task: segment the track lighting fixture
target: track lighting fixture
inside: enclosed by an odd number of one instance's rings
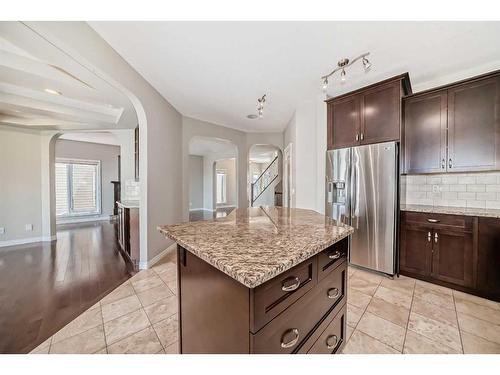
[[[262,118],[263,116],[264,105],[266,101],[266,94],[263,95],[263,96],[257,99],[258,104],[257,105],[257,115],[253,114],[251,114],[247,115],[247,118],[251,119]]]
[[[329,78],[340,70],[340,79],[343,84],[346,80],[346,68],[350,67],[354,63],[359,60],[361,60],[365,71],[368,71],[372,65],[367,57],[371,53],[367,52],[351,60],[347,58],[343,58],[337,62],[337,67],[333,71],[326,75],[321,77],[322,79],[322,86],[324,93],[327,90],[329,82]]]

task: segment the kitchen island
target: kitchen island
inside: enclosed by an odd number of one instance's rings
[[[160,231],[178,244],[177,251],[180,348],[180,353],[338,353],[345,343],[346,325],[347,261],[348,237],[354,229],[311,210],[270,207],[235,209],[226,218],[158,227]]]

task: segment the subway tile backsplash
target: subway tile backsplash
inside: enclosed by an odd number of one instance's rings
[[[500,172],[486,172],[484,173],[450,174],[424,175],[407,175],[401,176],[401,202],[408,204],[479,208],[491,208],[500,209]]]

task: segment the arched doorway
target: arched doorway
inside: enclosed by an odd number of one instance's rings
[[[248,185],[249,203],[250,207],[261,206],[282,206],[282,153],[279,147],[268,144],[255,144],[250,147],[248,161]]]

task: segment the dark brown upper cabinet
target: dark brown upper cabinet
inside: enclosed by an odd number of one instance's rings
[[[404,74],[332,99],[327,100],[328,121],[327,128],[328,149],[335,149],[382,142],[400,139],[401,117],[401,98],[411,92],[408,75]]]
[[[446,171],[446,142],[447,120],[447,92],[438,92],[411,98],[404,99],[404,120],[405,124],[404,143],[404,155],[406,162],[406,173],[428,173],[435,172],[437,173]]]
[[[457,172],[495,170],[500,168],[500,71],[454,84],[405,98],[403,102],[404,120],[404,133],[403,146],[405,173],[424,173]]]

